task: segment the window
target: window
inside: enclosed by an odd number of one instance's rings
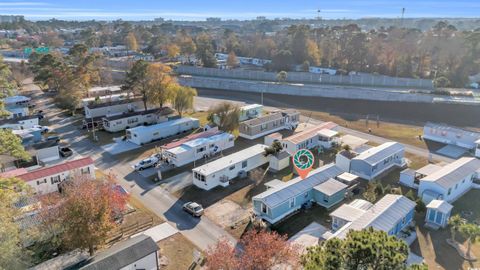
[[[230,171],[235,169],[235,165],[233,165],[230,167],[229,168]]]
[[[200,153],[206,150],[206,147],[202,147],[197,149],[197,153]]]
[[[308,196],[308,192],[305,192],[304,195],[305,200]]]
[[[53,184],[61,182],[60,177],[60,175],[55,176],[51,177],[51,184]],[[46,182],[46,179],[45,180]]]
[[[372,167],[372,172],[376,171],[376,170],[378,166],[379,165],[375,165],[373,166]]]
[[[267,208],[265,204],[263,202],[261,205],[261,212],[266,214],[267,212]]]
[[[261,127],[262,132],[263,130],[267,129],[267,124],[262,124]]]
[[[329,201],[329,196],[324,196],[323,201],[326,203],[330,202]]]
[[[447,195],[450,195],[451,194],[451,190],[453,189],[449,188],[448,191]]]
[[[462,183],[465,183],[465,179],[464,180],[463,178]]]
[[[85,167],[87,168],[81,168],[81,174],[90,174],[90,167]]]
[[[290,208],[293,208],[295,203],[295,199],[293,198],[291,198],[289,202]]]
[[[242,168],[246,168],[248,164],[248,161],[243,161],[242,164]]]
[[[403,217],[402,222],[402,224],[405,224],[406,222],[406,217]]]
[[[458,184],[456,184],[455,187],[456,190],[458,188]]]
[[[231,136],[229,139],[230,142],[234,140],[233,136],[232,138]]]

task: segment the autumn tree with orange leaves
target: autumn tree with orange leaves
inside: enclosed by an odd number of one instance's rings
[[[274,232],[250,230],[242,238],[238,244],[239,248],[235,248],[226,239],[222,239],[214,246],[208,249],[206,256],[206,265],[208,269],[217,270],[232,270],[240,269],[244,270],[265,269],[270,269],[275,266],[284,265],[288,265],[295,269],[298,265],[299,260],[298,248],[287,241],[287,237]]]
[[[63,183],[62,188],[62,193],[44,197],[42,201],[42,209],[50,209],[42,215],[42,226],[51,229],[50,237],[52,237],[52,232],[55,232],[65,249],[78,249],[88,250],[90,255],[94,255],[95,247],[101,245],[107,240],[108,236],[117,226],[115,219],[121,216],[126,204],[128,198],[125,194],[116,189],[114,183],[115,175],[107,175],[103,179],[95,180],[83,177],[77,177]]]

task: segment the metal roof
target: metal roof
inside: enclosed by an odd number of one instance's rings
[[[214,127],[206,131],[189,135],[186,136],[180,139],[174,140],[171,142],[161,146],[161,148],[166,150],[174,148],[179,146],[186,142],[199,138],[208,137],[219,133],[222,132],[218,130],[218,127]]]
[[[186,118],[182,118],[168,121],[153,125],[147,126],[140,126],[128,129],[131,132],[136,132],[140,133],[158,130],[160,129],[169,128],[173,126],[179,125],[184,123],[198,121],[198,120],[194,118],[184,117]]]
[[[480,171],[480,160],[472,157],[463,157],[447,165],[433,173],[422,178],[421,181],[426,181],[433,182],[445,188],[449,188],[462,181],[464,178],[473,173]]]
[[[348,204],[344,204],[338,208],[330,214],[330,216],[339,218],[343,220],[350,221],[356,220],[357,219],[366,212],[366,210],[360,209],[355,207]]]
[[[314,187],[326,181],[330,178],[333,178],[343,173],[343,170],[331,163],[316,169],[312,171],[308,177],[302,180],[299,176],[287,182],[285,185],[270,189],[264,192],[253,197],[253,199],[260,200],[268,206],[268,207],[273,208],[278,205],[288,200],[293,197],[303,193],[309,191]]]
[[[377,146],[369,149],[363,152],[357,156],[352,159],[358,160],[362,160],[369,164],[374,165],[395,153],[404,150],[404,146],[401,144],[397,142],[387,142]]]
[[[478,132],[457,127],[441,123],[437,123],[427,122],[424,127],[424,131],[431,131],[428,129],[432,129],[434,132],[431,133],[442,132],[450,132],[455,134],[459,134],[472,137],[473,138],[479,138],[480,140],[480,133]]]
[[[146,110],[142,110],[130,112],[123,113],[121,114],[117,114],[109,116],[104,117],[105,120],[110,121],[126,118],[134,116],[152,114],[166,115],[171,114],[174,112],[171,108],[167,107],[162,107],[164,108],[157,108]]]
[[[417,170],[416,169],[416,173],[427,176],[441,169],[442,167],[438,165],[433,164],[429,164],[425,166]]]
[[[290,136],[284,139],[285,141],[289,141],[294,144],[297,144],[306,141],[306,140],[311,138],[317,136],[317,132],[323,129],[332,129],[337,127],[338,126],[336,123],[330,122],[325,122],[311,128],[309,128],[303,131],[296,134]]]
[[[261,144],[258,144],[229,155],[216,160],[193,169],[191,170],[200,173],[204,175],[209,175],[216,172],[229,167],[230,166],[251,158],[260,154],[264,154],[265,150],[268,146]]]
[[[446,201],[442,200],[433,200],[425,207],[429,208],[434,209],[443,213],[447,213],[451,211],[453,207],[453,206]]]
[[[362,215],[358,218],[347,224],[336,232],[332,237],[344,238],[350,230],[361,230],[372,226],[374,229],[384,231],[388,233],[394,226],[412,210],[413,210],[417,204],[404,196],[401,195],[387,194],[382,199],[372,206]]]
[[[60,164],[49,167],[43,168],[29,172],[25,174],[19,175],[17,177],[25,181],[30,181],[54,175],[59,173],[81,168],[88,166],[95,164],[94,163],[91,157],[87,157],[79,159],[70,161]]]
[[[273,113],[266,115],[262,116],[242,122],[241,124],[251,126],[256,126],[273,121],[280,120],[283,118],[282,114],[280,113]]]
[[[103,103],[94,103],[86,105],[87,108],[92,109],[106,107],[124,104],[133,104],[137,103],[142,102],[142,99],[140,98],[132,98],[134,99],[129,99],[112,101]]]
[[[232,134],[223,132],[225,133],[221,133],[213,135],[209,137],[205,137],[199,138],[192,140],[186,142],[182,144],[193,148],[198,146],[213,143],[215,143],[222,140],[227,140],[230,138],[234,138],[234,136]]]
[[[88,264],[82,266],[78,269],[89,270],[117,270],[129,265],[155,252],[159,249],[157,245],[150,236],[142,234],[140,235],[121,242],[104,251],[99,253],[89,260],[87,262]]]
[[[314,187],[314,189],[328,196],[331,196],[341,191],[346,189],[348,186],[334,179],[331,178],[326,181]]]
[[[338,133],[338,132],[333,130],[327,129],[323,129],[319,131],[318,130],[317,134],[322,136],[323,137],[329,138],[332,137],[336,136]]]

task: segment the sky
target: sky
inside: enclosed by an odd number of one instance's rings
[[[432,17],[453,17],[480,18],[480,0],[403,0],[333,0],[326,1],[298,0],[147,0],[32,0],[0,0],[0,15],[23,15],[30,20],[46,20],[52,18],[72,20],[114,20],[118,19],[131,20],[150,20],[157,17],[176,20],[203,20],[208,17],[220,17],[224,19],[251,19],[261,15],[270,19],[287,17],[294,18],[312,18],[318,16],[318,8],[322,18],[330,19],[378,17],[395,18],[400,17],[402,8],[406,8],[405,13],[405,18]]]

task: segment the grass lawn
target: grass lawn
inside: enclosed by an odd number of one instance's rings
[[[427,148],[425,142],[418,139],[418,135],[423,134],[423,127],[404,124],[400,124],[380,121],[378,127],[376,119],[370,119],[367,127],[366,120],[361,118],[350,118],[332,114],[325,112],[321,112],[301,110],[302,115],[311,115],[312,118],[324,121],[331,121],[345,127],[368,133],[371,128],[371,134],[407,144],[408,144],[423,148]]]
[[[199,120],[201,127],[209,122],[207,119],[209,112],[205,111],[197,111],[195,112],[189,113],[184,116],[186,116],[196,118]]]
[[[167,258],[167,265],[160,265],[160,269],[167,270],[188,269],[191,264],[193,260],[193,253],[196,248],[198,250],[194,244],[188,241],[182,234],[178,233],[157,243],[159,249],[160,256]]]
[[[409,166],[409,168],[414,169],[419,169],[425,166],[429,163],[427,158],[412,154],[408,152],[405,152],[405,158],[409,160],[410,161]]]
[[[436,231],[427,229],[423,226],[425,217],[425,213],[416,215],[417,229],[417,240],[411,247],[413,252],[424,257],[430,269],[442,269],[446,270],[455,269],[471,269],[480,267],[480,261],[469,262],[460,257],[455,249],[447,244],[445,240],[451,237],[450,231],[448,227],[444,229],[440,229]],[[454,207],[451,215],[460,214],[465,211],[471,211],[471,215],[466,216],[462,215],[470,222],[474,222],[479,220],[480,216],[480,190],[473,189],[464,195],[454,203]],[[480,243],[478,242],[472,245],[472,253],[478,258],[480,258]],[[455,236],[456,240],[466,245],[466,239],[457,232]]]

